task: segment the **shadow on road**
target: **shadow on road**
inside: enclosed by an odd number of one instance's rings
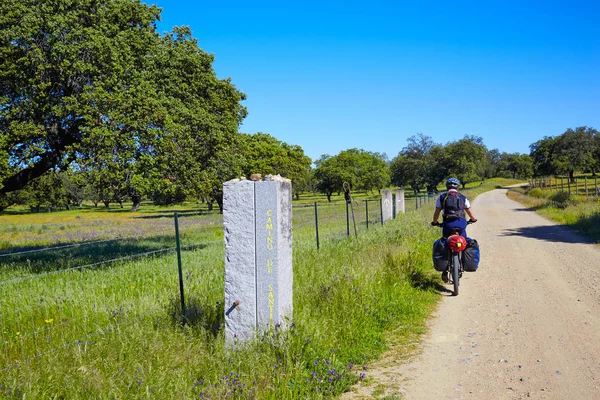
[[[525,227],[513,229],[507,229],[501,232],[501,236],[521,236],[536,239],[552,242],[575,243],[590,243],[590,240],[584,238],[571,232],[563,226],[555,225],[548,225],[546,226],[541,226]]]

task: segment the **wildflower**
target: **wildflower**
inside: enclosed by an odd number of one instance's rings
[[[367,366],[363,366],[363,370],[366,371],[367,371],[368,367]]]
[[[312,377],[315,377],[317,373],[314,371],[312,373]]]
[[[365,373],[361,373],[360,376],[359,380],[360,378],[361,382],[364,378],[365,376]]]
[[[196,382],[195,380],[194,385],[196,388],[199,384],[199,382],[197,381]]]
[[[132,289],[135,288],[135,285],[131,284],[133,285],[130,285],[131,290]]]
[[[317,365],[318,365],[318,360],[314,362],[315,367]]]
[[[351,363],[348,367],[349,370],[352,370],[353,369],[353,365]]]
[[[329,360],[325,360],[325,364],[328,365],[330,364],[330,361]]]
[[[45,321],[47,324],[51,324],[53,321],[53,319],[45,319]]]

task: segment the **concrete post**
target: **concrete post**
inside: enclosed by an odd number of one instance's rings
[[[404,193],[404,189],[396,189],[395,203],[395,207],[396,215],[400,213],[405,213]]]
[[[392,194],[391,190],[383,190],[382,193],[382,218],[383,222],[392,219]]]
[[[290,181],[279,177],[269,177],[264,181],[233,180],[225,183],[223,187],[223,216],[225,235],[225,328],[226,343],[230,345],[254,338],[257,332],[267,330],[272,327],[282,325],[292,317],[292,284],[293,280],[292,267],[292,193]]]

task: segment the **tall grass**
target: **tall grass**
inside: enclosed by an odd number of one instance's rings
[[[316,249],[312,207],[294,208],[294,317],[290,329],[267,332],[235,352],[224,348],[223,325],[223,284],[224,252],[221,233],[206,228],[207,217],[191,217],[184,233],[184,245],[202,243],[183,252],[187,313],[181,317],[175,254],[169,251],[138,259],[124,259],[94,267],[54,273],[64,267],[113,256],[122,250],[116,243],[93,248],[89,255],[82,246],[59,250],[58,256],[40,256],[36,259],[31,253],[1,259],[3,279],[0,302],[0,394],[7,398],[115,398],[120,399],[165,398],[268,398],[328,398],[347,390],[354,383],[369,376],[368,363],[386,349],[391,330],[397,341],[423,332],[424,322],[439,298],[438,276],[431,267],[431,243],[440,233],[428,225],[432,212],[432,204],[398,217],[382,226],[378,222],[366,228],[366,216],[359,221],[359,239],[346,236],[345,205],[333,205],[320,211],[321,249]],[[165,228],[126,245],[143,250],[161,249],[172,245]],[[65,242],[41,235],[48,244]],[[23,238],[16,249],[27,248],[28,238]],[[477,190],[488,190],[498,183],[486,183]],[[47,235],[61,231],[59,222]],[[45,274],[29,280],[30,274]],[[380,212],[374,207],[373,218]]]

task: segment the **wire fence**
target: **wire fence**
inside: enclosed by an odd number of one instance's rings
[[[196,310],[214,308],[219,314],[217,303],[223,301],[224,240],[220,222],[208,228],[199,219],[197,224],[189,220],[180,233],[177,215],[171,215],[174,223],[168,233],[163,222],[153,236],[135,237],[120,237],[65,244],[41,248],[20,248],[0,254],[0,371],[21,366],[46,355],[74,346],[85,346],[124,325],[148,320],[184,323]],[[348,202],[316,203],[293,207],[294,237],[313,236],[317,249],[329,241],[359,236],[384,224],[381,198]],[[424,206],[432,200],[432,194],[405,200],[405,211],[409,212]]]

